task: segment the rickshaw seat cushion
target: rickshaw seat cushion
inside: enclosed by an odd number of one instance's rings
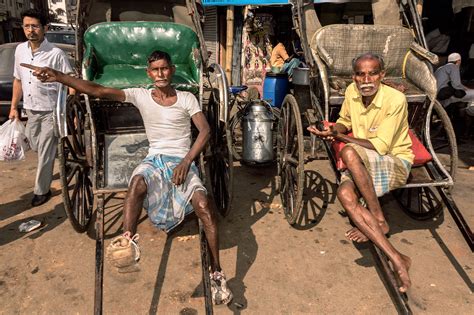
[[[342,159],[340,155],[343,148],[344,148],[345,144],[344,142],[338,141],[333,141],[331,145],[336,161],[336,167],[338,170],[342,170],[347,168]],[[346,135],[350,136],[353,136],[353,133],[349,133]]]
[[[433,159],[432,155],[430,153],[425,147],[413,131],[413,130],[409,129],[408,133],[411,139],[412,143],[412,150],[415,156],[414,158],[413,167],[421,166],[425,164]]]
[[[84,78],[106,86],[117,88],[142,87],[151,86],[152,82],[148,77],[146,72],[148,56],[155,50],[159,50],[167,52],[176,68],[175,74],[172,79],[173,84],[188,90],[198,86],[200,66],[199,49],[199,41],[195,32],[190,28],[184,25],[168,22],[107,22],[92,25],[84,34],[84,41],[86,49],[83,64]]]

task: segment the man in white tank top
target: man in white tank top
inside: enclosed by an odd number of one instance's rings
[[[166,231],[173,229],[193,209],[203,223],[211,254],[211,270],[210,274],[212,297],[215,304],[227,304],[232,300],[233,296],[226,283],[225,273],[220,269],[216,214],[210,208],[206,191],[198,175],[198,171],[193,162],[204,149],[210,136],[210,127],[194,95],[188,92],[177,91],[170,85],[175,69],[168,54],[161,51],[155,51],[148,58],[147,74],[154,83],[153,89],[135,88],[121,90],[102,86],[93,82],[74,78],[49,68],[41,68],[28,65],[22,65],[35,70],[34,75],[42,82],[58,82],[74,88],[78,91],[95,97],[134,104],[140,110],[150,145],[148,155],[132,174],[124,204],[124,234],[114,239],[107,248],[107,257],[121,272],[134,268],[140,256],[138,245],[137,225],[143,204],[147,211],[150,219],[158,227]],[[191,146],[191,119],[199,132],[195,142]]]

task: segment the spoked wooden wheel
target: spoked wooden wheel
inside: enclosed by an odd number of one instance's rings
[[[455,181],[458,162],[458,154],[455,133],[450,118],[440,103],[436,102],[433,108],[433,112],[430,118],[430,133],[429,138],[433,146],[435,152],[442,165]]]
[[[93,197],[91,177],[91,167],[86,158],[86,136],[90,136],[86,129],[86,124],[89,124],[88,117],[84,104],[80,102],[80,98],[72,96],[68,99],[66,113],[66,122],[68,133],[67,137],[61,138],[59,143],[58,154],[60,162],[60,173],[64,206],[68,217],[74,229],[80,233],[84,232],[87,228],[91,218],[93,207]]]
[[[210,154],[207,157],[209,168],[209,176],[211,183],[214,199],[221,215],[225,216],[230,212],[233,193],[233,158],[231,149],[232,145],[232,138],[228,123],[220,120],[220,116],[219,95],[218,91],[214,91],[211,96],[211,100],[208,107],[208,119],[211,129],[211,137],[209,143]]]
[[[229,126],[231,145],[232,154],[234,160],[240,161],[242,153],[243,146],[242,129],[242,119],[244,115],[243,111],[236,111],[229,121]]]
[[[287,95],[284,100],[282,105],[278,127],[277,142],[277,153],[279,188],[281,198],[287,221],[291,224],[295,224],[301,210],[304,184],[304,155],[303,133],[301,117],[298,105],[293,95]]]
[[[431,219],[439,215],[443,208],[439,195],[435,192],[435,188],[427,187],[419,187],[415,188],[409,188],[396,190],[394,193],[396,199],[404,211],[410,217],[417,220],[426,220]]]

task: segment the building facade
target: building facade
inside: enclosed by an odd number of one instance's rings
[[[61,23],[68,24],[74,24],[75,22],[77,0],[47,0],[48,2],[49,9],[56,14]]]
[[[48,9],[47,0],[0,0],[0,44],[10,42],[24,41],[25,39],[21,24],[22,24],[21,17],[21,13],[25,10],[32,8],[38,9],[46,13]]]

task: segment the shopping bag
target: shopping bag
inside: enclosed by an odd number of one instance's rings
[[[16,119],[12,120],[9,120],[3,124],[0,128],[0,161],[8,161],[21,160],[25,159],[25,152],[29,150],[29,146],[28,141],[25,135],[25,128],[22,122]]]

